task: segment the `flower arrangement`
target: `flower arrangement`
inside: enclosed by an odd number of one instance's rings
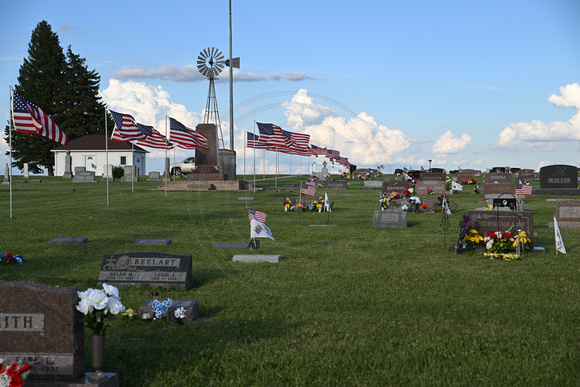
[[[476,180],[472,179],[463,179],[462,181],[462,185],[472,185],[476,184]]]
[[[156,299],[154,300],[152,304],[152,308],[154,313],[154,320],[156,319],[160,319],[166,317],[166,313],[170,306],[172,305],[173,301],[169,298],[166,300],[161,302]]]
[[[0,264],[1,262],[12,263],[23,263],[23,259],[22,255],[14,255],[11,253],[2,252],[1,254],[0,252]]]
[[[292,203],[289,196],[287,196],[284,201],[284,208],[286,212],[292,209]]]
[[[121,312],[125,311],[125,308],[121,302],[117,288],[113,286],[103,283],[103,289],[94,289],[90,288],[86,291],[82,292],[77,292],[80,299],[79,303],[76,305],[76,309],[85,315],[85,324],[94,334],[104,334],[107,327],[104,321],[112,315],[116,315]]]
[[[20,364],[14,361],[9,367],[5,367],[3,363],[3,359],[0,359],[0,386],[5,387],[19,387],[23,386],[25,380],[30,372],[34,367],[29,364],[25,363]]]
[[[499,231],[492,231],[485,233],[483,241],[488,251],[494,253],[499,252],[503,252],[509,250],[515,240],[512,234],[508,231],[503,232]]]
[[[476,184],[473,189],[473,192],[476,194],[480,193],[480,192],[479,188]]]
[[[379,202],[381,206],[381,210],[387,210],[389,207],[391,198],[384,192],[379,195]]]
[[[179,307],[181,308],[176,308],[176,310],[174,312],[174,316],[177,323],[181,325],[183,324],[183,320],[186,316],[185,308],[183,307]]]
[[[434,190],[431,188],[427,188],[426,194],[427,193],[429,195],[434,194]]]

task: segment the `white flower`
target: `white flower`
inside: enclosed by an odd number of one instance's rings
[[[112,296],[108,298],[107,308],[113,315],[117,315],[119,313],[125,311],[125,307],[124,306],[121,302],[119,297]]]
[[[82,296],[80,302],[76,305],[76,309],[85,315],[86,315],[92,312],[94,308],[93,304],[85,297],[84,299]],[[80,297],[82,292],[78,292]]]
[[[85,293],[86,300],[92,304],[95,309],[100,310],[106,308],[108,300],[107,296],[103,290],[89,289]]]
[[[492,248],[493,244],[493,241],[491,240],[487,242],[486,245],[486,249],[488,249],[488,250]]]
[[[118,288],[115,287],[107,284],[105,283],[103,283],[103,288],[108,297],[109,296],[119,297],[119,293]]]
[[[185,311],[184,307],[180,307],[175,310],[174,315],[177,319],[178,318],[182,319],[186,317]]]

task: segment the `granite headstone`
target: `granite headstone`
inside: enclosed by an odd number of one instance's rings
[[[101,269],[98,280],[99,286],[104,282],[116,286],[137,286],[144,283],[148,284],[152,287],[161,287],[177,286],[186,291],[192,287],[192,255],[175,254],[160,252],[144,252],[134,252],[111,254],[105,254],[102,261]]]
[[[327,190],[346,190],[347,188],[347,181],[345,180],[335,180],[333,181],[325,181],[324,184],[324,189]]]
[[[495,210],[491,211],[487,210],[468,210],[469,221],[467,225],[468,229],[475,229],[482,235],[485,233],[492,231],[506,231],[510,230],[515,233],[518,226],[526,232],[527,236],[531,239],[533,248],[534,230],[533,212],[529,211],[505,211]]]
[[[376,227],[407,228],[407,212],[403,211],[393,210],[388,210],[386,211],[375,211],[373,218],[373,226]]]
[[[27,379],[31,380],[64,381],[79,378],[85,374],[85,361],[84,316],[74,308],[79,301],[77,292],[79,289],[71,287],[59,287],[27,281],[18,281],[12,282],[0,280],[0,356],[6,365],[15,362],[27,362],[34,367]]]
[[[405,181],[395,180],[384,180],[383,183],[382,187],[382,191],[389,194],[393,192],[401,193],[402,192],[410,187],[410,183]]]

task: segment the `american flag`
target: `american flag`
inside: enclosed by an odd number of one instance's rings
[[[38,134],[60,143],[64,145],[68,145],[68,138],[64,132],[52,121],[50,117],[39,108],[14,92],[13,95],[13,104],[12,108],[13,114],[14,124],[16,131],[24,133]]]
[[[311,154],[317,157],[319,156],[317,155],[326,155],[326,148],[322,148],[318,146],[311,144],[309,147]]]
[[[254,209],[247,208],[248,217],[250,222],[255,219],[256,220],[260,222],[265,224],[267,215],[264,213],[260,211],[252,210]]]
[[[260,144],[259,140],[259,136],[252,134],[254,133],[247,132],[247,139],[246,144],[247,148],[264,149],[270,150],[274,150],[275,148],[270,146],[262,145]]]
[[[310,137],[310,135],[301,133],[297,133],[283,130],[283,134],[289,139],[289,146],[287,150],[282,150],[282,152],[287,153],[304,156],[310,156],[311,154],[308,148]]]
[[[197,147],[200,147],[204,149],[209,150],[206,136],[192,129],[186,127],[178,121],[170,117],[170,136],[169,140],[179,147],[182,148],[189,149]]]
[[[303,184],[302,184],[300,192],[303,194],[310,196],[315,196],[316,192],[316,186],[314,182],[309,181]]]
[[[281,128],[273,124],[269,123],[256,123],[260,134],[259,137],[259,144],[265,146],[269,146],[279,148],[286,148],[290,146],[290,139],[283,132]]]
[[[166,137],[164,136],[151,126],[148,126],[137,123],[139,129],[145,136],[145,138],[136,141],[136,145],[146,147],[161,149],[173,149],[174,145],[166,140]]]
[[[140,131],[132,115],[127,114],[119,113],[109,110],[112,116],[115,123],[115,129],[111,135],[111,139],[115,141],[126,142],[137,140],[146,138],[144,134]]]
[[[339,164],[343,165],[344,166],[348,167],[350,166],[350,162],[349,162],[347,157],[345,157],[339,156],[337,160]]]
[[[328,149],[327,148],[326,157],[328,158],[332,160],[333,160],[339,157],[340,156],[340,152],[336,150]]]
[[[516,184],[516,195],[531,195],[532,193],[532,186],[530,185]]]

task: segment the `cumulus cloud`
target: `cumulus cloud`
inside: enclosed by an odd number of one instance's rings
[[[434,153],[439,154],[452,154],[457,153],[464,149],[471,141],[471,136],[464,134],[459,139],[454,135],[451,130],[447,130],[444,134],[440,136],[434,145],[432,149]]]
[[[567,122],[557,121],[546,123],[536,120],[529,122],[522,122],[514,123],[503,129],[499,134],[499,138],[496,142],[496,146],[508,148],[523,147],[527,150],[540,148],[546,150],[555,149],[555,143],[565,141],[580,141],[580,84],[574,83],[560,88],[561,95],[552,94],[547,100],[556,106],[568,108],[575,108],[578,112]]]
[[[311,143],[316,145],[341,151],[341,156],[348,157],[351,162],[366,165],[375,165],[379,163],[386,163],[392,155],[410,148],[411,142],[403,132],[396,130],[391,130],[386,126],[378,124],[373,117],[363,112],[357,114],[351,117],[341,117],[335,109],[316,103],[314,99],[309,95],[305,89],[301,89],[292,97],[291,101],[283,102],[282,106],[288,119],[288,125],[295,131],[311,134]]]
[[[144,79],[156,79],[167,80],[177,82],[195,82],[202,81],[206,79],[198,70],[197,66],[192,64],[181,66],[169,65],[152,68],[148,68],[137,66],[125,66],[111,75],[115,79],[121,80]],[[266,75],[247,72],[242,72],[239,70],[234,70],[234,78],[235,82],[283,81],[293,82],[307,80],[316,80],[321,79],[310,76],[302,72],[292,72],[280,74],[274,73]],[[226,66],[216,81],[219,82],[226,82],[229,78],[229,71]]]
[[[154,126],[160,133],[165,134],[165,116],[173,117],[188,127],[195,128],[196,125],[202,122],[202,114],[189,111],[184,105],[173,102],[171,102],[169,93],[164,90],[161,86],[154,86],[141,82],[130,81],[124,82],[115,79],[111,79],[107,88],[101,91],[101,96],[103,100],[112,110],[133,115],[138,123]],[[154,150],[150,157],[163,157],[161,154],[157,155]]]

